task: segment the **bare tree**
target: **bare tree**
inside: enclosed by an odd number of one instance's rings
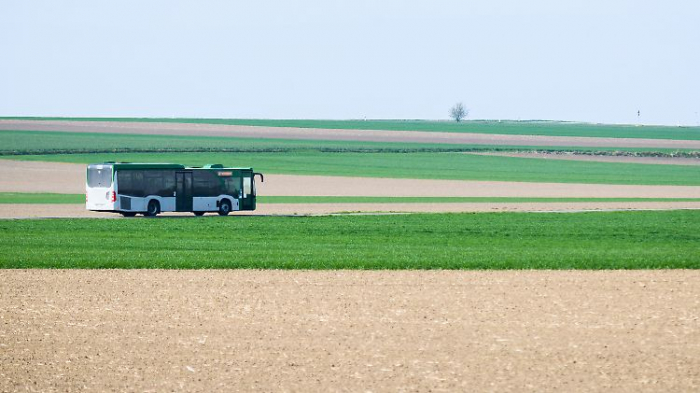
[[[465,108],[462,102],[460,102],[456,104],[450,109],[450,117],[454,119],[457,122],[459,122],[469,115],[469,110]]]

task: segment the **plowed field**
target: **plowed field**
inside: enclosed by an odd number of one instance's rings
[[[700,387],[700,273],[693,271],[512,271],[484,272],[432,271],[158,271],[5,270],[0,275],[0,391],[291,391],[697,391]]]

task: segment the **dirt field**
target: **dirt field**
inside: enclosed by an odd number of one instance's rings
[[[495,152],[484,152],[482,153],[464,153],[467,154],[512,157],[546,159],[584,161],[601,162],[624,163],[657,164],[662,165],[677,165],[700,166],[700,158],[668,157],[643,157],[621,156],[588,155],[578,154],[567,154],[547,153],[541,152],[535,153],[521,152],[523,153]]]
[[[512,135],[457,133],[402,131],[357,130],[315,129],[280,127],[267,127],[201,124],[171,123],[145,123],[133,122],[18,120],[1,119],[0,130],[66,131],[75,132],[173,135],[218,136],[283,139],[326,140],[343,140],[389,142],[408,142],[431,143],[542,146],[612,147],[690,149],[700,149],[700,141],[623,138],[602,138],[580,137]]]
[[[112,271],[0,270],[0,391],[261,391],[697,391],[700,387],[700,271],[516,271],[500,272],[406,271],[383,272],[235,271]]]
[[[233,212],[231,216],[270,215],[318,215],[354,213],[414,213],[475,212],[566,212],[610,210],[662,210],[685,209],[700,209],[700,202],[598,202],[552,203],[546,203],[344,203],[288,204],[260,204],[256,211]],[[84,204],[0,204],[0,219],[47,218],[123,218],[118,214],[87,211]],[[171,213],[161,213],[158,217],[188,217],[196,219],[192,213]],[[207,213],[205,216],[212,215],[216,216],[216,213]]]
[[[86,165],[65,163],[54,163],[23,161],[17,161],[6,159],[0,159],[0,192],[22,192],[84,194],[86,179]]]

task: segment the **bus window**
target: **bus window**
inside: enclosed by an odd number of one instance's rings
[[[145,191],[144,172],[143,170],[133,170],[132,173],[132,183],[133,191],[132,195],[139,197],[146,197]]]
[[[240,188],[241,178],[227,177],[225,179],[224,177],[225,187],[225,191],[224,193],[235,197],[238,198],[240,193]]]
[[[145,192],[146,185],[144,181],[144,171],[140,170],[121,170],[117,172],[118,188],[119,194],[137,197],[143,197],[147,195]]]
[[[217,196],[223,192],[221,182],[218,176],[214,173],[210,171],[193,171],[193,195],[197,197],[212,197]]]
[[[133,195],[135,187],[133,186],[132,175],[132,171],[117,171],[118,192],[119,194],[128,195]]]
[[[99,169],[95,167],[89,167],[88,170],[87,177],[88,187],[94,188],[97,187],[102,187],[106,188],[111,186],[112,182],[112,172],[111,167],[108,167]]]
[[[173,196],[176,189],[176,185],[175,172],[171,170],[163,171],[163,187],[164,187],[162,191],[159,195],[163,197],[169,196]]]
[[[248,177],[244,177],[243,180],[243,191],[244,197],[246,197],[250,194],[252,193],[252,178]]]

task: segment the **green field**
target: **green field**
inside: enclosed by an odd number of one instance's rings
[[[27,131],[0,131],[0,154],[8,155],[19,154],[94,153],[124,151],[164,152],[173,151],[219,151],[223,150],[248,152],[263,151],[269,152],[307,150],[334,151],[396,151],[448,151],[483,150],[496,148],[496,146],[436,144],[385,142],[302,140],[268,139],[221,137],[206,137],[122,134]]]
[[[0,195],[0,204],[74,204],[85,203],[85,194],[68,194],[46,193],[28,193],[6,192],[2,192]]]
[[[311,140],[266,139],[223,137],[208,137],[91,133],[28,131],[8,131],[0,130],[0,155],[10,156],[14,155],[37,154],[138,152],[212,152],[218,151],[239,152],[280,152],[305,151],[339,152],[435,152],[478,151],[571,151],[606,154],[613,152],[625,152],[633,154],[648,155],[656,153],[665,154],[683,153],[690,154],[698,151],[689,149],[607,148],[577,147],[520,146],[421,143]]]
[[[700,198],[536,198],[514,197],[377,197],[355,196],[257,196],[257,202],[263,204],[327,204],[350,203],[566,203],[589,202],[700,202]],[[81,204],[85,202],[85,194],[78,194],[32,193],[22,193],[0,192],[0,204]]]
[[[668,211],[664,212],[628,212],[561,214],[505,213],[303,217],[224,217],[111,220],[70,219],[26,220],[0,220],[0,268],[239,268],[292,269],[623,269],[700,268],[700,211]]]
[[[473,155],[460,153],[332,153],[309,151],[273,153],[130,153],[96,154],[40,155],[14,156],[13,159],[83,163],[110,161],[141,162],[174,162],[189,165],[203,165],[209,163],[220,163],[242,167],[252,167],[256,170],[268,174],[283,174],[435,179],[576,183],[610,184],[669,185],[700,185],[700,172],[697,167],[690,166],[569,161]]]
[[[571,136],[634,138],[700,140],[700,127],[637,126],[629,125],[614,125],[562,122],[540,121],[467,121],[459,123],[443,121],[407,120],[290,120],[252,119],[200,119],[178,118],[96,118],[16,117],[12,119],[99,121],[126,121],[221,124],[261,126],[342,129],[375,130],[442,132],[478,133],[524,135]]]

